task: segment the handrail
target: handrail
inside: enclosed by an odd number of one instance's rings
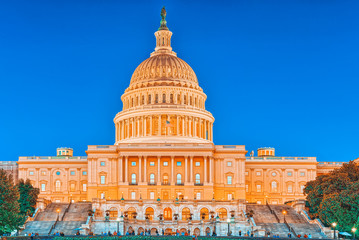
[[[48,235],[51,235],[52,230],[55,229],[56,225],[59,220],[59,215],[58,215],[55,222],[51,227],[49,232]]]
[[[67,213],[72,203],[72,202],[71,200],[68,206],[67,206],[62,216],[61,221],[63,221],[66,213]]]
[[[279,223],[280,223],[280,219],[279,218],[275,212],[275,211],[271,209],[270,204],[269,206],[268,202],[266,202],[266,206],[267,206],[271,213],[272,214],[273,214],[278,222]]]
[[[289,225],[285,219],[284,218],[284,222],[287,227],[289,230],[289,231],[293,233],[296,238],[298,237],[298,236],[295,231],[294,228]]]

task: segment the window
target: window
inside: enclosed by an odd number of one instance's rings
[[[59,176],[60,175],[60,171],[57,171],[56,174],[57,175]]]
[[[100,166],[105,166],[105,162],[103,161],[101,161],[100,164]]]
[[[168,166],[168,162],[166,160],[164,163],[163,161],[163,166]]]
[[[166,173],[163,177],[163,184],[167,184],[166,185],[168,184],[168,180],[169,178],[167,174]]]
[[[87,171],[82,171],[82,175],[85,176],[87,175]]]
[[[227,184],[230,185],[232,184],[232,176],[227,176]]]
[[[262,191],[261,186],[262,185],[258,184],[256,185],[257,189],[257,192],[261,192]]]
[[[42,171],[41,174],[42,176],[46,176],[46,171]]]
[[[70,175],[74,176],[75,175],[75,171],[70,171]]]
[[[151,104],[151,95],[149,95],[148,98],[148,104]]]
[[[196,199],[199,200],[201,199],[201,194],[202,193],[198,192],[196,194]]]
[[[292,172],[287,172],[287,176],[292,176]]]
[[[181,178],[181,174],[177,174],[177,184],[181,184],[182,183]]]
[[[200,178],[200,174],[196,174],[195,177],[195,182],[196,184],[200,184],[201,182]]]
[[[136,192],[131,192],[131,199],[136,199]]]
[[[101,193],[100,196],[101,199],[105,199],[105,193]]]
[[[173,94],[171,92],[170,97],[170,103],[173,103]]]
[[[230,161],[227,162],[227,167],[231,167],[232,166],[232,162]]]
[[[71,183],[70,186],[70,191],[75,191],[75,183]]]
[[[177,166],[181,166],[181,162],[178,161],[177,164]]]
[[[155,183],[155,175],[154,174],[150,174],[150,183],[153,184]]]
[[[61,183],[58,179],[55,183],[55,191],[59,192],[60,190],[61,192]]]
[[[132,161],[131,164],[131,166],[136,166],[136,162],[134,161]]]
[[[132,184],[136,184],[136,174],[133,173],[131,176],[131,182]]]
[[[155,166],[155,162],[150,162],[150,166]]]
[[[41,191],[46,191],[46,184],[42,183],[44,184],[41,184]]]
[[[155,193],[154,192],[150,192],[150,199],[155,199]]]
[[[233,195],[230,193],[231,194],[227,194],[227,200],[232,200],[233,199]]]
[[[278,174],[276,172],[272,172],[271,176],[272,175],[274,177]]]
[[[257,171],[256,174],[257,176],[261,176],[261,172]]]
[[[300,176],[303,177],[305,176],[305,172],[300,172]]]
[[[100,175],[100,182],[101,184],[105,184],[106,180],[106,176],[102,175],[101,177]]]
[[[249,187],[247,183],[245,186],[245,191],[248,192],[249,191]]]
[[[30,176],[33,176],[34,174],[33,170],[32,172],[31,170],[29,173]]]
[[[277,192],[277,182],[275,181],[274,180],[271,184],[272,193],[273,192]]]
[[[195,162],[195,166],[200,166],[200,162]]]
[[[158,94],[156,94],[155,97],[155,103],[158,103]]]
[[[288,190],[287,191],[288,193],[292,193],[293,191],[292,185],[288,185]]]
[[[87,184],[83,184],[82,187],[82,189],[85,193],[87,190]]]

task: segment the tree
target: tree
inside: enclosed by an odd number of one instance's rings
[[[33,187],[29,179],[28,178],[25,182],[23,179],[20,179],[18,184],[17,185],[20,195],[19,201],[20,207],[20,213],[26,216],[31,216],[35,211],[36,202],[39,194],[39,189]]]
[[[307,200],[309,204],[309,213],[311,217],[317,217],[325,224],[329,226],[336,221],[338,230],[350,232],[352,227],[358,225],[359,213],[359,166],[352,161],[348,163],[344,163],[342,167],[333,171],[326,175],[319,176],[314,180],[307,183],[304,192],[307,196]]]
[[[20,210],[19,201],[18,203],[19,197],[19,192],[17,188],[14,184],[12,175],[7,174],[5,170],[0,169],[0,226],[0,235],[7,234],[19,228],[19,226],[23,224],[25,219],[23,215],[21,215]]]

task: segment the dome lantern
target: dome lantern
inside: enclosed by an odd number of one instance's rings
[[[171,40],[172,32],[168,30],[166,19],[165,21],[166,13],[165,7],[163,7],[161,13],[161,24],[157,32],[155,32],[156,40],[156,45],[155,52],[152,53],[151,56],[160,53],[166,53],[171,54],[176,56],[176,55],[173,51],[172,53]]]

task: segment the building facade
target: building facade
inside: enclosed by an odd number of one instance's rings
[[[263,204],[267,202],[273,204],[279,204],[304,198],[303,191],[305,183],[339,166],[341,164],[318,164],[316,157],[275,157],[275,148],[259,148],[256,157],[253,152],[246,158],[247,151],[244,145],[217,145],[213,143],[214,135],[213,130],[214,118],[205,106],[207,96],[199,85],[198,80],[192,68],[172,51],[171,42],[172,33],[166,25],[165,12],[163,10],[160,28],[155,32],[156,42],[155,51],[137,67],[132,76],[129,86],[122,96],[123,108],[114,118],[115,130],[115,145],[89,145],[85,157],[73,157],[73,149],[63,148],[57,149],[57,157],[20,157],[18,161],[19,178],[30,179],[34,186],[40,188],[40,197],[55,202],[82,201],[92,201],[98,218],[104,217],[106,213],[115,218],[121,215],[126,215],[130,218],[136,215],[138,221],[145,221],[149,218],[160,221],[174,219],[183,220],[186,226],[190,215],[199,224],[203,224],[203,220],[209,220],[211,215],[217,216],[221,219],[231,218],[237,227],[249,226],[244,219],[246,202]]]

